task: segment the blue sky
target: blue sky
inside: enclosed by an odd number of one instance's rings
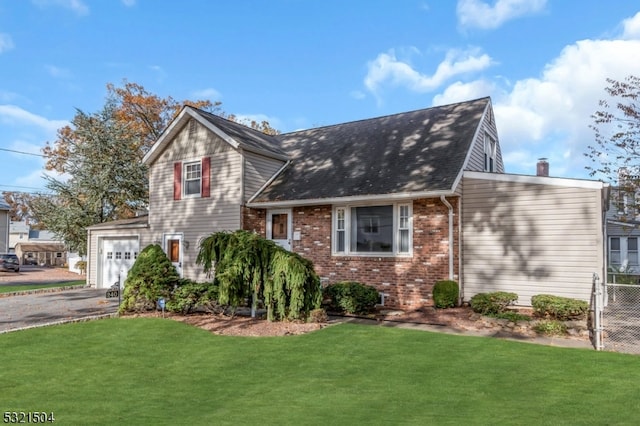
[[[552,176],[587,178],[585,148],[593,142],[592,117],[605,93],[606,78],[623,79],[640,73],[640,3],[627,0],[423,0],[313,1],[309,0],[233,1],[190,0],[176,1],[140,0],[0,0],[0,190],[38,191],[44,187],[42,158],[2,150],[38,153],[47,141],[55,141],[56,129],[68,123],[78,109],[93,113],[104,105],[107,83],[121,84],[123,79],[143,85],[150,92],[179,99],[208,99],[222,102],[223,111],[242,117],[264,119],[283,132],[407,111],[487,96],[492,98],[507,173],[534,174],[537,158],[548,157]]]

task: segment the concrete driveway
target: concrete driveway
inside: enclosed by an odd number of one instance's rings
[[[0,297],[0,333],[39,326],[62,323],[115,314],[118,307],[118,298],[105,298],[105,289],[84,288],[59,291],[44,290],[40,292],[6,297]],[[0,273],[0,287],[4,285],[16,285],[42,283],[61,283],[83,279],[83,277],[66,271],[48,268],[28,267],[21,269],[20,274],[10,273]]]

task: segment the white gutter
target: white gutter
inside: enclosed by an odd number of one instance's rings
[[[449,280],[454,280],[454,256],[453,223],[453,208],[451,204],[447,201],[444,195],[440,195],[440,199],[444,205],[448,208],[448,219],[449,231],[448,235],[449,249]]]
[[[260,193],[261,189],[258,193],[247,202],[247,207],[254,208],[281,208],[303,206],[334,204],[365,203],[373,201],[402,201],[423,198],[431,198],[449,196],[456,196],[452,191],[436,191],[414,192],[369,195],[336,197],[318,199],[304,199],[280,201],[258,202],[252,202]],[[265,187],[269,184],[265,184]]]

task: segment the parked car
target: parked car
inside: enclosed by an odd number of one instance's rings
[[[20,268],[20,263],[18,258],[16,254],[6,253],[4,254],[0,254],[0,271],[8,271],[19,272]]]

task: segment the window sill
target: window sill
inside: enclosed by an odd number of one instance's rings
[[[406,254],[385,254],[381,253],[375,254],[357,254],[351,253],[347,254],[337,253],[332,253],[332,257],[347,261],[354,260],[365,260],[388,261],[411,261],[413,257],[412,253]]]

